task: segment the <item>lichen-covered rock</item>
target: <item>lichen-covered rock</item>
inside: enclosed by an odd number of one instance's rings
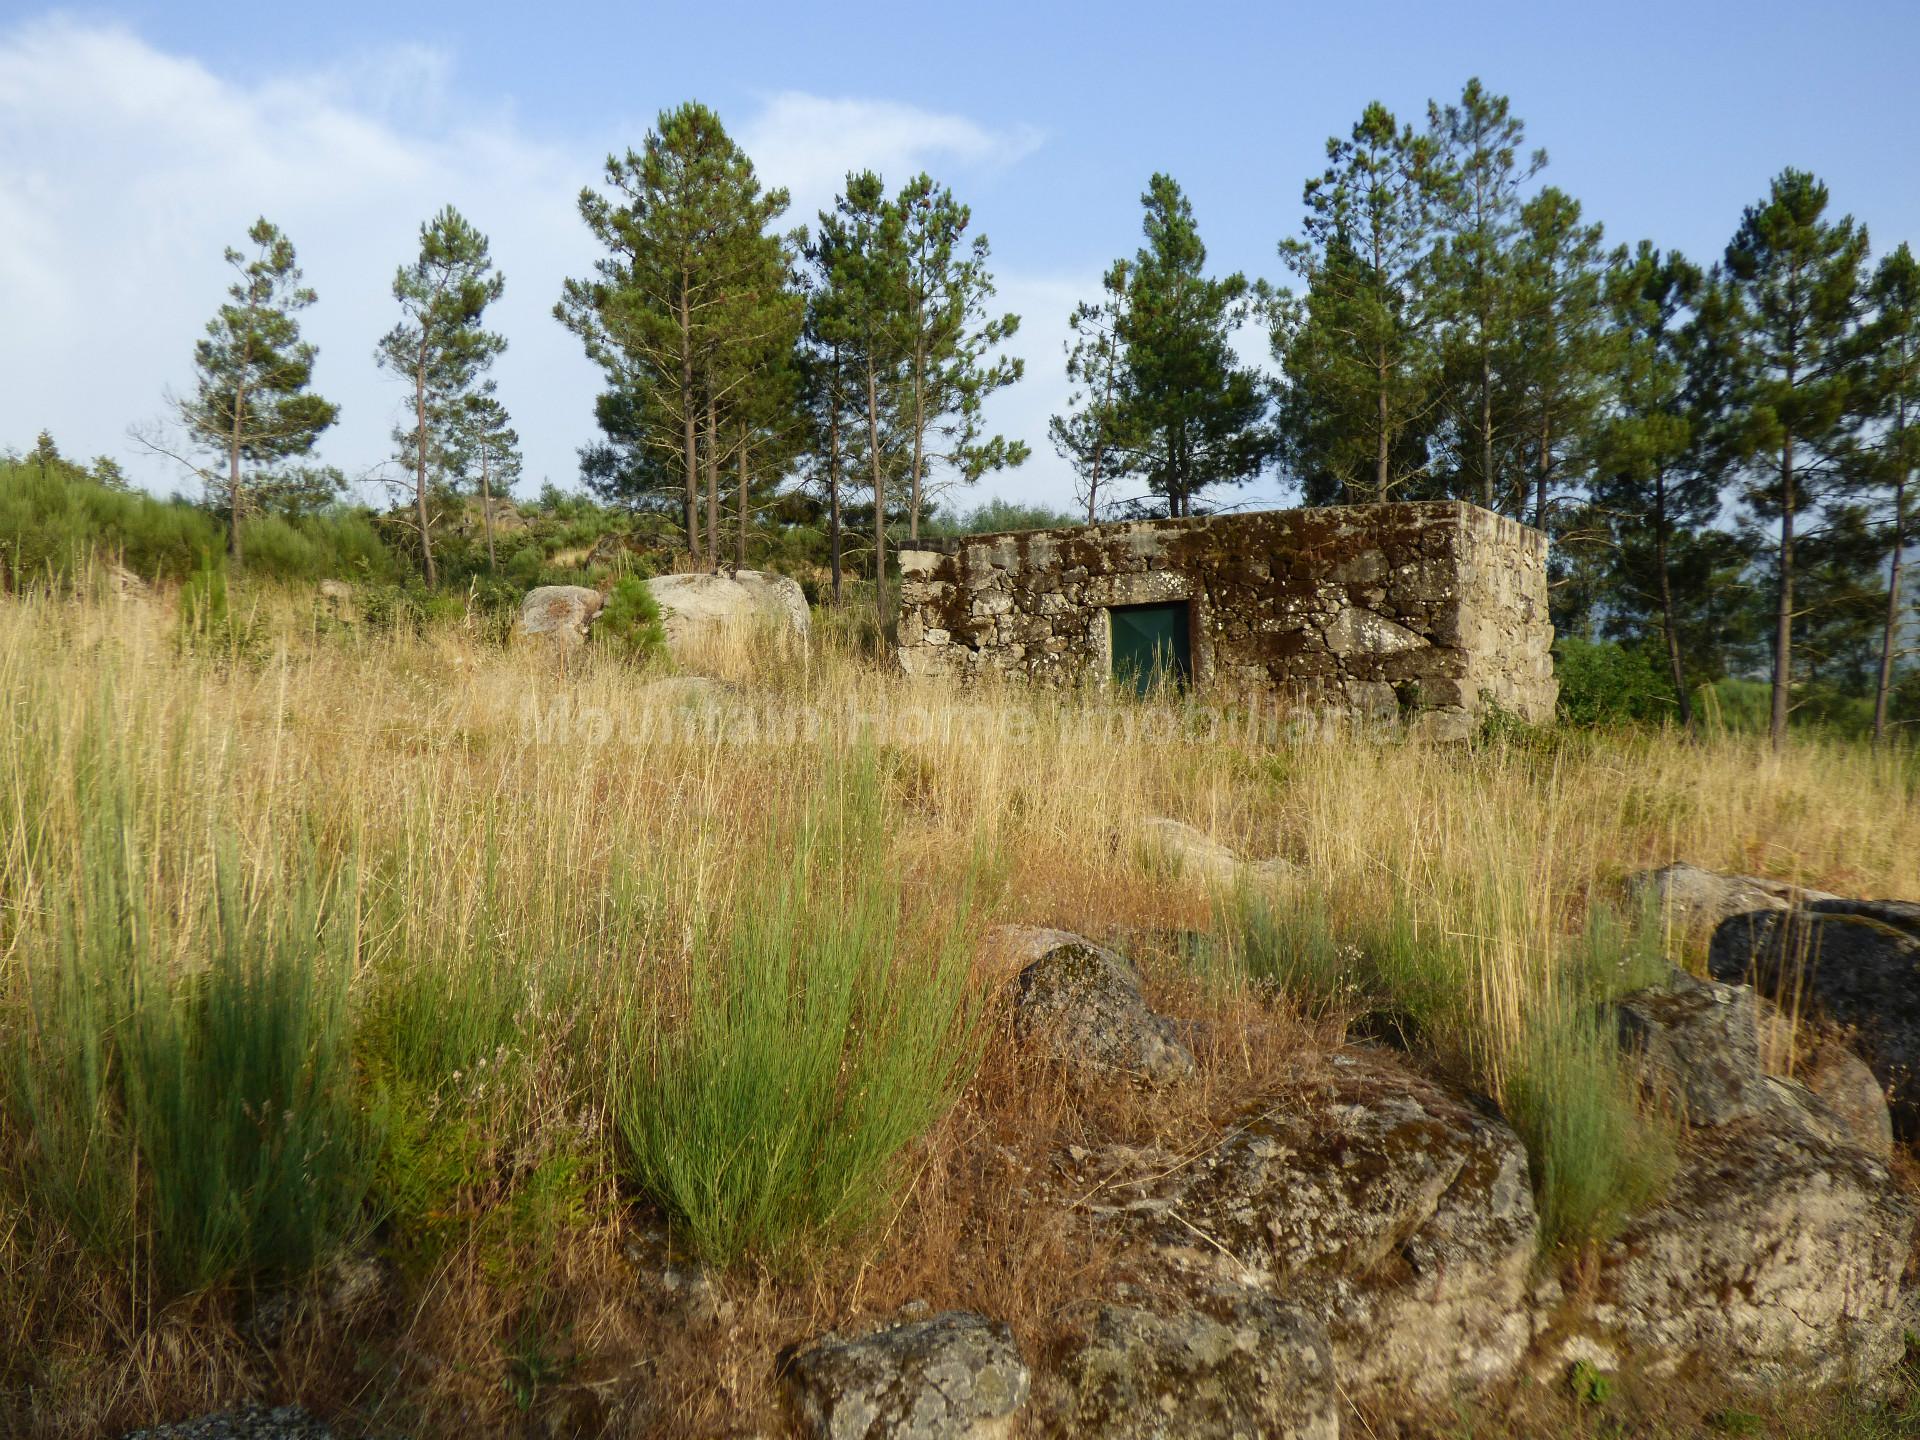
[[[1834,1142],[1850,1144],[1883,1161],[1892,1155],[1894,1137],[1890,1110],[1884,1089],[1868,1065],[1837,1039],[1824,1039],[1801,1068],[1797,1078],[1835,1121]]]
[[[679,653],[731,630],[758,628],[787,640],[804,641],[810,628],[810,615],[802,589],[790,576],[744,569],[725,573],[664,575],[645,582],[659,608],[668,650]]]
[[[1753,991],[1748,986],[1700,981],[1676,969],[1665,984],[1625,996],[1614,1007],[1623,1046],[1641,1059],[1647,1086],[1670,1101],[1695,1125],[1722,1125],[1767,1111],[1775,1102],[1760,1064],[1758,1015]]]
[[[1031,1380],[1007,1326],[967,1312],[947,1312],[925,1320],[895,1326],[858,1339],[825,1339],[797,1352],[783,1366],[783,1376],[801,1432],[818,1440],[999,1440],[1010,1433],[1013,1418],[1027,1400]]]
[[[1104,1179],[1097,1214],[1144,1272],[1268,1290],[1324,1319],[1337,1370],[1349,1392],[1401,1390],[1432,1397],[1511,1375],[1532,1336],[1527,1284],[1539,1234],[1524,1148],[1505,1122],[1383,1056],[1336,1056],[1329,1075],[1241,1120],[1204,1154],[1176,1159],[1151,1151],[1125,1156]]]
[[[1231,848],[1188,823],[1160,816],[1142,819],[1135,829],[1136,844],[1150,857],[1168,862],[1180,875],[1194,877],[1218,888],[1230,888],[1246,882],[1261,883],[1284,879],[1295,873],[1295,867],[1281,856],[1262,861],[1247,861]]]
[[[1255,1294],[1242,1293],[1209,1297],[1194,1309],[1170,1314],[1119,1306],[1099,1306],[1084,1335],[1069,1347],[1058,1369],[1059,1400],[1042,1421],[1042,1433],[1088,1440],[1340,1440],[1338,1392],[1325,1330],[1310,1316]]]
[[[516,626],[516,636],[524,639],[549,641],[565,649],[577,648],[585,642],[590,626],[604,605],[604,598],[597,590],[580,586],[542,586],[530,591],[523,600]]]
[[[1913,1225],[1913,1216],[1885,1166],[1857,1149],[1827,1145],[1806,1127],[1774,1115],[1697,1135],[1663,1204],[1637,1218],[1603,1254],[1593,1318],[1639,1350],[1652,1367],[1672,1369],[1694,1359],[1725,1375],[1749,1379],[1787,1378],[1814,1384],[1882,1373],[1903,1354],[1904,1307],[1900,1285]]]
[[[1722,874],[1683,862],[1635,875],[1628,882],[1629,893],[1650,898],[1677,934],[1706,933],[1730,916],[1750,911],[1787,909],[1793,905],[1835,897],[1785,882],[1751,876]]]
[[[1053,1057],[1069,1067],[1132,1074],[1158,1083],[1189,1076],[1196,1066],[1192,1054],[1178,1040],[1171,1022],[1152,1011],[1143,998],[1133,967],[1115,953],[1068,932],[1027,927],[1003,927],[992,940],[1022,965],[1013,985],[1015,1033],[1045,1046]]]
[[[332,1431],[297,1405],[274,1408],[255,1407],[211,1414],[197,1418],[128,1433],[123,1440],[331,1440]]]
[[[1711,973],[1722,979],[1750,981],[1763,994],[1792,1006],[1796,998],[1813,1016],[1848,1028],[1889,1099],[1895,1133],[1906,1139],[1920,1138],[1920,966],[1920,904],[1885,901],[1816,900],[1795,910],[1741,914],[1728,919],[1714,933],[1709,955]]]

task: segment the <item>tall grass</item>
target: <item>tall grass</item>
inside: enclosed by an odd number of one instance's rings
[[[790,841],[753,856],[741,878],[753,898],[725,930],[697,920],[680,1014],[643,1003],[628,1031],[635,1063],[615,1089],[614,1117],[636,1180],[674,1213],[697,1252],[722,1262],[751,1253],[781,1263],[811,1242],[837,1240],[870,1219],[900,1184],[898,1157],[948,1109],[975,1061],[978,1041],[966,943],[969,898],[964,892],[912,908],[887,864],[877,776],[870,753],[808,804]]]
[[[129,1266],[143,1288],[166,1298],[232,1280],[270,1280],[298,1274],[357,1231],[370,1171],[373,1138],[352,1089],[346,1010],[349,934],[325,908],[307,876],[271,893],[244,891],[231,854],[219,866],[208,915],[178,916],[152,890],[144,860],[130,848],[124,812],[117,806],[100,816],[83,840],[74,892],[61,904],[56,954],[27,957],[31,1019],[14,1038],[7,1098],[29,1141],[25,1158],[30,1187],[76,1238],[112,1265]],[[169,960],[188,936],[211,949],[204,968],[179,968]]]

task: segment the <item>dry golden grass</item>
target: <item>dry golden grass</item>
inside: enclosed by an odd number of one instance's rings
[[[1561,1003],[1556,952],[1630,871],[1681,859],[1868,895],[1920,895],[1920,819],[1912,755],[1808,740],[1778,755],[1744,739],[1601,734],[1448,749],[1328,733],[1195,739],[1172,709],[992,688],[948,696],[887,675],[829,626],[810,654],[779,656],[744,638],[716,648],[702,667],[735,687],[720,715],[647,687],[653,676],[605,657],[498,648],[478,623],[396,634],[342,633],[315,619],[300,596],[253,597],[260,639],[239,655],[184,649],[164,603],[17,599],[0,606],[0,1027],[20,1033],[30,981],[79,858],[101,767],[127,791],[134,853],[175,916],[197,914],[226,839],[263,883],[300,862],[344,876],[361,927],[352,989],[378,1054],[401,1053],[383,1023],[453,1070],[431,1086],[438,1123],[467,1122],[469,1174],[433,1248],[405,1259],[398,1288],[354,1317],[302,1325],[269,1351],[244,1337],[249,1297],[222,1295],[157,1306],[139,1277],[83,1254],[9,1184],[0,1197],[0,1427],[77,1436],[256,1396],[291,1397],[420,1435],[500,1432],[527,1412],[588,1433],[714,1434],[771,1419],[771,1357],[782,1344],[917,1299],[1003,1315],[1036,1345],[1061,1307],[1092,1288],[1104,1259],[1071,1216],[1017,1203],[1021,1177],[1073,1140],[1201,1136],[1338,1040],[1338,1017],[1312,1025],[1181,965],[1178,935],[1214,925],[1216,896],[1143,855],[1131,837],[1148,815],[1185,819],[1253,857],[1286,856],[1336,929],[1393,912],[1460,952],[1469,1048],[1496,1080],[1534,1013]],[[910,1155],[900,1203],[876,1228],[797,1275],[743,1266],[719,1278],[720,1304],[697,1325],[632,1256],[657,1226],[620,1180],[600,1105],[624,1006],[672,1003],[698,920],[718,929],[760,898],[743,881],[839,762],[874,753],[883,779],[887,863],[928,917],[986,860],[996,892],[969,923],[1050,924],[1127,944],[1168,1013],[1204,1020],[1201,1081],[1174,1101],[1083,1090],[1012,1050],[990,1020],[981,1066],[952,1111]],[[416,1030],[437,996],[498,1000],[513,1022]],[[181,924],[172,963],[194,967],[206,938]],[[0,1132],[0,1174],[29,1140]],[[393,997],[413,997],[415,1020],[391,1021]]]

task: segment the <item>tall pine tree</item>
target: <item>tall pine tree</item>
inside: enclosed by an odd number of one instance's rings
[[[431,484],[449,474],[449,462],[458,445],[465,400],[506,345],[506,338],[483,327],[484,312],[504,291],[504,278],[492,265],[487,238],[450,205],[421,227],[419,256],[397,270],[392,289],[403,317],[381,341],[375,358],[409,387],[411,420],[395,429],[400,462],[413,472],[415,515],[427,583],[437,583],[429,497]]]
[[[1920,473],[1920,262],[1904,242],[1879,263],[1867,293],[1872,316],[1863,336],[1862,377],[1865,389],[1862,408],[1872,431],[1866,451],[1865,481],[1884,495],[1887,566],[1887,598],[1874,691],[1874,738],[1885,739],[1893,674],[1909,612],[1903,589],[1906,547],[1912,528],[1913,486]]]
[[[1128,438],[1127,466],[1164,500],[1168,516],[1193,515],[1195,502],[1212,486],[1242,484],[1256,476],[1268,461],[1272,440],[1264,424],[1268,401],[1256,371],[1239,363],[1231,339],[1248,315],[1250,288],[1243,274],[1210,279],[1205,273],[1206,253],[1187,196],[1170,176],[1155,173],[1142,197],[1146,243],[1134,258],[1128,308],[1121,331],[1127,359],[1127,376],[1118,431]]]
[[[229,248],[224,260],[236,276],[223,305],[194,349],[194,394],[176,403],[180,419],[195,444],[224,457],[230,555],[236,563],[243,561],[242,531],[247,513],[246,466],[268,465],[310,452],[319,434],[336,422],[339,407],[309,391],[317,348],[301,338],[297,314],[315,302],[315,291],[304,285],[292,241],[262,217],[248,231],[251,253]]]
[[[1069,412],[1049,419],[1049,434],[1057,454],[1074,470],[1076,499],[1084,506],[1088,525],[1097,522],[1103,488],[1115,478],[1116,463],[1124,454],[1123,438],[1117,428],[1123,413],[1127,367],[1123,337],[1128,319],[1131,268],[1127,260],[1118,260],[1103,275],[1101,299],[1079,303],[1069,317],[1071,337],[1066,343],[1066,375],[1075,388],[1068,397]]]
[[[1738,338],[1742,382],[1737,401],[1741,446],[1751,465],[1746,499],[1756,517],[1777,525],[1773,554],[1775,595],[1770,734],[1776,748],[1785,742],[1794,674],[1796,548],[1819,521],[1824,503],[1840,480],[1839,463],[1854,425],[1849,359],[1859,303],[1860,273],[1867,249],[1867,233],[1849,217],[1828,218],[1828,189],[1808,172],[1787,169],[1773,180],[1767,200],[1749,207],[1725,257],[1741,305]]]
[[[1434,223],[1436,149],[1430,136],[1418,135],[1375,101],[1345,137],[1327,141],[1328,169],[1305,185],[1303,238],[1281,242],[1281,256],[1308,285],[1306,297],[1278,296],[1273,347],[1289,389],[1281,409],[1281,450],[1294,474],[1332,498],[1353,502],[1388,500],[1428,478],[1426,436],[1441,398],[1435,312],[1440,296],[1432,276],[1438,233]]]

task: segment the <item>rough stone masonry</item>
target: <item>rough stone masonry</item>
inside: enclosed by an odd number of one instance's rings
[[[1106,685],[1114,676],[1116,608],[1160,606],[1160,624],[1185,627],[1187,679],[1203,693],[1266,693],[1303,708],[1341,710],[1372,719],[1403,716],[1438,737],[1464,735],[1493,707],[1535,723],[1550,720],[1557,695],[1547,608],[1546,535],[1463,502],[1418,502],[1233,514],[964,537],[947,551],[904,550],[897,655],[908,675],[970,679],[994,672],[1052,685]]]

